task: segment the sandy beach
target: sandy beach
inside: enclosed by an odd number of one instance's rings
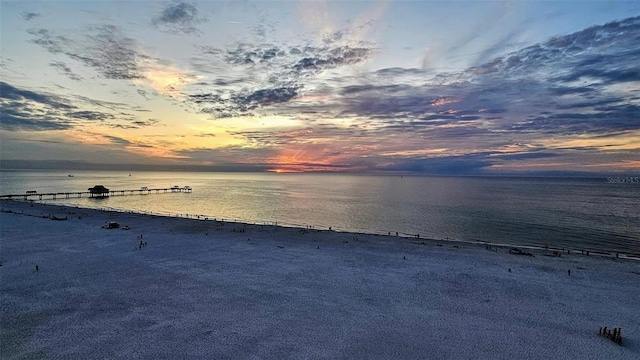
[[[511,254],[508,248],[433,240],[174,218],[14,202],[0,202],[0,301],[2,308],[0,323],[0,356],[4,359],[439,359],[640,359],[640,261],[574,252],[557,257],[546,249],[526,250],[534,256]],[[622,328],[622,345],[597,333],[602,326]],[[120,228],[106,229],[108,222],[118,222]]]

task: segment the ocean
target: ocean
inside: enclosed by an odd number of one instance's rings
[[[381,176],[345,174],[212,173],[198,172],[150,172],[76,171],[71,178],[68,173],[56,171],[25,171],[1,170],[0,194],[17,194],[35,190],[39,193],[85,191],[90,187],[100,184],[112,190],[138,189],[144,186],[151,188],[166,188],[176,185],[193,187],[193,193],[167,193],[144,195],[114,196],[102,199],[82,198],[47,200],[42,202],[85,207],[160,214],[169,216],[196,217],[255,223],[264,223],[321,229],[412,236],[423,238],[489,242],[499,244],[543,246],[640,254],[640,183],[607,178],[593,179],[478,177]]]

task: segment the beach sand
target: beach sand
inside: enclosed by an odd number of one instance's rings
[[[431,359],[640,359],[640,261],[574,253],[550,257],[550,250],[531,250],[535,256],[514,255],[501,246],[487,251],[486,246],[442,241],[173,218],[15,202],[1,202],[0,225],[0,358],[5,359],[196,359]],[[622,327],[622,345],[597,334],[601,326]],[[110,221],[119,222],[121,229],[102,228]],[[51,216],[68,220],[53,221]]]

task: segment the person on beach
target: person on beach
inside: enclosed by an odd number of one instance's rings
[[[37,265],[35,265],[35,271],[38,272],[39,270],[39,266]]]

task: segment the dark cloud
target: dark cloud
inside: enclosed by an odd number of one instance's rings
[[[174,33],[182,33],[186,34],[195,33],[199,31],[196,26],[206,20],[202,18],[198,17],[198,11],[194,4],[176,1],[164,9],[162,11],[159,16],[153,19],[152,23],[163,30]]]
[[[266,44],[258,46],[240,43],[235,49],[227,50],[223,57],[226,62],[233,65],[246,65],[267,64],[271,67],[276,60],[281,60],[277,63],[278,68],[273,70],[278,73],[293,71],[297,73],[313,73],[342,66],[360,63],[370,57],[373,52],[373,47],[358,47],[343,46],[331,47],[320,47],[308,46],[283,48],[273,45]],[[204,53],[215,54],[223,53],[222,51],[208,48]]]
[[[70,40],[65,37],[57,35],[54,35],[46,29],[30,29],[26,31],[36,38],[32,42],[36,44],[41,46],[50,52],[54,54],[60,53],[70,44]]]
[[[258,63],[268,62],[277,57],[283,57],[287,54],[285,51],[275,46],[267,45],[263,47],[252,47],[245,44],[239,44],[237,48],[235,49],[228,50],[225,56],[225,61],[231,64],[238,65],[252,65]]]
[[[555,112],[535,117],[528,121],[521,122],[512,126],[510,130],[517,131],[534,131],[542,133],[563,134],[575,134],[600,133],[613,131],[636,130],[640,130],[640,106],[634,105],[620,105],[616,106],[593,107],[590,111],[582,113],[573,113]]]
[[[610,84],[630,82],[640,81],[640,69],[635,68],[631,69],[614,69],[600,68],[604,64],[599,64],[597,68],[591,67],[580,69],[575,69],[568,75],[556,78],[557,81],[564,82],[570,82],[580,80],[584,78],[598,79],[604,84]]]
[[[59,130],[68,129],[85,123],[98,122],[110,127],[136,128],[156,125],[160,121],[153,119],[145,121],[137,120],[136,117],[123,112],[115,112],[124,105],[79,97],[72,101],[63,97],[21,89],[4,82],[0,82],[0,128],[7,130],[40,131],[49,130]],[[81,110],[79,106],[88,106],[92,108],[105,108],[110,111],[105,112],[93,110]]]
[[[100,112],[92,111],[77,111],[73,112],[69,112],[65,114],[71,118],[86,120],[93,121],[102,121],[115,118],[112,114],[108,114]]]
[[[51,108],[62,109],[71,109],[75,107],[66,103],[65,104],[64,100],[56,96],[38,93],[32,91],[19,89],[5,82],[0,81],[0,98],[3,99],[14,100],[24,102],[36,102]]]
[[[80,81],[84,79],[80,76],[74,73],[71,68],[64,63],[62,62],[53,62],[49,64],[51,66],[58,70],[58,72],[68,77],[73,80],[78,81]]]
[[[261,89],[253,91],[242,91],[237,93],[233,93],[226,97],[216,94],[200,94],[190,95],[190,100],[195,103],[200,105],[204,105],[204,112],[210,113],[222,118],[231,116],[248,115],[251,111],[274,104],[285,103],[298,96],[300,88],[293,86],[289,87],[282,87]]]
[[[103,25],[90,28],[80,41],[75,41],[63,36],[53,34],[48,29],[31,29],[27,32],[36,38],[31,41],[54,54],[63,54],[94,69],[107,79],[138,79],[143,77],[137,63],[137,59],[146,59],[147,57],[137,52],[134,40],[123,35],[118,27],[111,25]]]
[[[122,146],[127,146],[132,144],[131,142],[127,140],[120,137],[109,135],[100,135],[103,137],[107,139],[113,144],[119,145]]]
[[[313,56],[305,57],[301,59],[292,67],[295,71],[302,72],[310,71],[313,72],[317,72],[345,65],[350,65],[359,63],[365,60],[371,55],[373,51],[371,48],[342,46],[328,49],[321,49]]]
[[[160,120],[156,119],[149,119],[145,120],[137,120],[132,122],[133,125],[139,127],[146,127],[158,125],[160,122]]]
[[[109,25],[95,27],[89,37],[92,41],[88,50],[92,58],[77,55],[73,57],[95,68],[107,79],[136,79],[143,78],[137,64],[137,60],[147,58],[137,53],[135,49],[135,40],[124,36],[118,27]]]
[[[12,102],[2,102],[0,105],[0,129],[14,131],[40,131],[63,130],[68,129],[72,127],[72,123],[66,120],[56,116],[50,111],[36,111],[27,107],[20,103]]]
[[[422,158],[418,159],[412,158],[399,158],[392,161],[382,162],[385,165],[375,165],[371,166],[370,170],[379,171],[405,172],[427,174],[452,175],[459,175],[464,174],[468,175],[475,174],[481,174],[482,170],[492,165],[492,162],[479,156],[472,155],[466,156],[452,156],[432,158]]]
[[[308,110],[289,108],[281,105],[300,95],[309,81],[313,81],[315,75],[323,71],[356,64],[364,61],[373,55],[373,46],[363,43],[358,46],[323,46],[319,47],[310,45],[298,46],[279,46],[271,44],[256,44],[238,43],[233,49],[224,50],[205,46],[200,48],[203,56],[192,58],[192,64],[200,70],[214,74],[219,78],[213,82],[218,87],[215,92],[207,92],[193,93],[188,96],[192,103],[200,107],[200,111],[211,114],[218,118],[251,114],[252,109],[267,108],[274,113],[294,113]],[[228,67],[211,66],[212,61],[210,56]],[[222,72],[229,74],[220,78]]]
[[[75,107],[66,103],[58,97],[52,95],[42,94],[27,90],[19,89],[5,82],[0,82],[0,126],[3,130],[22,131],[36,131],[61,130],[69,128],[74,124],[63,115]]]
[[[555,37],[543,43],[534,45],[502,57],[497,58],[471,70],[477,73],[528,74],[543,69],[552,70],[556,72],[565,70],[579,73],[566,75],[564,79],[578,79],[587,66],[593,69],[615,69],[611,75],[616,78],[620,77],[618,72],[629,70],[628,66],[637,67],[630,63],[631,58],[627,57],[638,51],[637,45],[640,41],[640,16],[626,19],[592,27],[567,35]],[[596,73],[600,76],[607,75],[607,70],[602,73]],[[623,68],[616,68],[619,64]]]
[[[493,154],[493,157],[505,160],[515,160],[532,159],[536,159],[549,158],[558,156],[558,154],[550,152],[527,152],[529,153],[506,154]]]
[[[40,13],[29,12],[25,12],[21,14],[24,20],[29,21],[42,15],[38,14]]]
[[[273,104],[287,102],[298,95],[299,88],[295,87],[278,87],[280,88],[263,89],[257,90],[249,93],[236,96],[234,100],[240,106],[248,109],[252,109]]]
[[[561,95],[579,94],[591,92],[596,91],[596,89],[591,87],[569,87],[563,86],[561,87],[553,87],[549,88],[549,90],[552,94],[563,96]]]

